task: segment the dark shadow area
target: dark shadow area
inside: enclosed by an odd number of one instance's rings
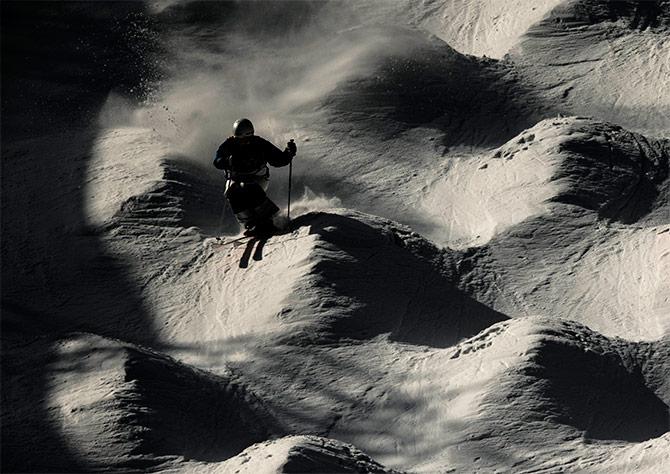
[[[245,249],[239,262],[239,268],[248,268],[250,259],[255,245],[257,240],[252,239],[245,245]]]
[[[10,335],[3,326],[2,347],[0,353],[2,365],[2,472],[89,472],[91,467],[75,453],[63,438],[51,413],[44,404],[47,390],[45,367],[58,356],[53,348],[54,339],[46,336],[32,335]],[[2,307],[3,319],[8,309]]]
[[[311,23],[318,17],[318,13],[336,2],[304,0],[291,0],[289,9],[285,3],[268,0],[262,0],[250,2],[229,1],[194,1],[175,3],[155,16],[167,28],[190,28],[194,25],[201,27],[209,27],[218,29],[217,35],[233,32],[237,34],[244,34],[260,40],[274,40],[278,36],[288,37],[293,33]],[[326,21],[323,26],[328,26]]]
[[[125,368],[125,382],[133,382],[131,391],[123,398],[129,402],[126,408],[132,415],[131,423],[145,428],[138,452],[160,456],[181,455],[188,459],[200,461],[222,461],[236,455],[252,444],[283,434],[282,430],[269,412],[264,409],[263,403],[236,381],[212,375],[157,355],[129,347]]]
[[[478,302],[457,288],[443,267],[442,252],[421,238],[408,245],[400,234],[388,229],[377,229],[351,216],[323,213],[311,213],[297,217],[292,223],[293,228],[309,225],[311,234],[317,234],[323,243],[318,246],[325,251],[316,255],[310,282],[321,299],[316,303],[314,324],[319,328],[295,337],[317,338],[322,341],[334,341],[342,338],[367,339],[389,331],[393,340],[436,347],[448,347],[508,317]]]
[[[340,124],[347,134],[353,123],[360,133],[375,135],[382,140],[419,126],[437,129],[442,132],[442,146],[491,146],[503,143],[547,116],[555,115],[557,111],[546,106],[528,89],[523,86],[512,67],[504,62],[460,54],[442,41],[416,32],[408,42],[408,52],[377,59],[379,64],[373,74],[363,78],[349,81],[335,89],[324,105],[330,109],[332,123],[336,126]],[[408,36],[407,30],[401,30],[397,34]]]
[[[43,367],[49,367],[47,380],[57,397],[56,407],[77,414],[62,423],[71,446],[96,458],[102,465],[87,466],[53,462],[50,470],[61,472],[115,470],[123,472],[158,468],[182,456],[188,460],[211,462],[222,461],[236,455],[250,445],[284,433],[262,402],[231,376],[217,376],[175,361],[166,356],[128,344],[87,334],[71,333],[62,338],[60,348],[46,343],[48,336],[38,336],[14,347],[4,369],[11,371],[12,376],[29,379],[41,373]],[[31,433],[21,432],[6,441],[7,448],[31,446],[38,457],[59,460],[58,450],[64,448],[49,430]],[[31,407],[20,400],[29,390],[38,391],[39,386],[25,385],[7,390],[3,396],[3,403],[9,402],[15,409],[6,417],[17,423],[30,417]],[[44,470],[38,460],[28,460],[28,465],[19,471]],[[116,420],[117,426],[106,426],[100,420]],[[106,396],[112,390],[115,396]]]
[[[565,19],[573,22],[591,25],[607,21],[615,22],[622,21],[631,29],[644,30],[648,28],[670,27],[670,4],[664,0],[583,0],[578,2],[571,2],[569,10],[572,14]]]
[[[254,261],[261,261],[263,258],[263,250],[266,243],[267,243],[267,239],[260,239],[257,244],[254,253],[252,257]]]
[[[562,163],[560,169],[554,176],[554,180],[563,179],[571,184],[551,201],[574,205],[590,210],[597,211],[599,218],[618,221],[624,224],[632,224],[642,219],[652,211],[659,195],[658,185],[668,177],[668,158],[663,142],[649,140],[642,135],[630,132],[611,124],[591,121],[575,125],[569,130],[570,138],[560,145],[562,150],[570,153],[569,158]]]
[[[154,327],[145,312],[137,289],[126,277],[126,263],[107,253],[97,235],[86,230],[83,195],[88,160],[97,134],[96,117],[111,90],[140,100],[158,74],[155,63],[156,41],[141,2],[40,2],[2,1],[2,298],[3,302],[2,439],[2,472],[90,471],[91,467],[67,446],[50,415],[44,363],[56,355],[49,352],[56,339],[34,333],[59,334],[68,330],[85,330],[120,338],[148,342],[154,339]],[[17,354],[18,349],[38,336],[45,352]],[[24,419],[8,416],[17,410],[16,403],[29,408]],[[29,378],[21,374],[24,367],[33,369]],[[6,314],[11,314],[10,324],[5,324]]]
[[[543,394],[558,415],[556,421],[583,430],[587,438],[598,440],[621,440],[631,442],[639,442],[658,437],[670,430],[670,408],[647,387],[639,368],[627,369],[618,353],[610,352],[600,353],[560,341],[547,340],[537,355],[537,376],[546,381]]]
[[[268,240],[267,238],[251,238],[246,244],[243,252],[238,264],[240,268],[249,268],[250,260],[252,259],[257,262],[263,260],[263,250]]]

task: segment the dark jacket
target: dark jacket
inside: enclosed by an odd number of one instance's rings
[[[219,169],[225,170],[229,176],[257,175],[267,170],[267,164],[277,167],[288,165],[292,158],[288,150],[282,151],[274,145],[261,137],[254,135],[246,139],[241,139],[237,137],[230,137],[223,142],[218,149],[214,161],[214,166]]]

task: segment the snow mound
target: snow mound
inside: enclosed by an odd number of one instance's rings
[[[503,317],[456,290],[441,265],[441,252],[407,228],[393,222],[354,212],[341,210],[336,212],[304,215],[295,220],[295,226],[306,226],[314,237],[310,271],[298,281],[291,298],[301,309],[285,308],[284,317],[292,321],[294,311],[309,318],[312,324],[306,337],[322,333],[326,339],[339,338],[365,339],[375,335],[387,333],[395,340],[445,347],[480,330]],[[320,321],[321,330],[313,327],[314,321]],[[378,281],[384,281],[384,287],[380,289]]]
[[[196,234],[180,234],[162,247],[139,245],[146,237],[134,233],[135,245],[126,246],[125,229],[119,229],[109,241],[109,246],[138,264],[132,266],[133,279],[144,281],[143,296],[154,310],[160,338],[191,363],[204,367],[212,367],[246,347],[272,341],[296,344],[337,342],[343,340],[366,340],[385,334],[395,340],[441,347],[449,346],[504,318],[457,289],[444,262],[443,252],[407,228],[391,221],[356,212],[340,209],[302,215],[294,220],[291,232],[271,237],[266,241],[221,245],[208,238],[201,245]],[[168,251],[173,259],[167,265],[162,256]],[[386,285],[380,289],[378,282],[384,280]]]
[[[497,58],[501,58],[520,41],[527,29],[542,18],[553,8],[565,0],[511,0],[503,2],[495,0],[429,0],[418,2],[403,0],[383,0],[357,3],[352,7],[364,22],[374,23],[384,21],[411,25],[428,31],[441,39],[462,53]]]
[[[406,130],[423,126],[443,131],[441,142],[445,145],[488,145],[506,140],[543,118],[542,107],[531,91],[520,86],[514,72],[508,65],[492,60],[463,55],[441,40],[422,32],[397,28],[383,30],[384,34],[396,41],[402,40],[404,47],[401,51],[392,50],[380,56],[372,63],[375,67],[372,71],[344,81],[321,101],[328,112],[328,123],[335,133],[351,134],[350,139],[360,136],[376,137],[387,140]]]
[[[552,103],[572,114],[586,114],[617,123],[629,129],[653,135],[666,136],[670,127],[670,119],[667,112],[670,105],[670,96],[667,92],[670,73],[670,37],[667,32],[670,27],[670,9],[665,2],[633,2],[581,1],[566,2],[554,10],[546,18],[529,29],[524,39],[511,57],[528,86],[540,93],[548,103]]]
[[[184,472],[203,473],[224,473],[257,474],[325,472],[332,473],[393,473],[397,471],[385,468],[351,445],[335,440],[313,436],[300,435],[302,436],[290,436],[257,444],[248,448],[237,456],[220,465],[201,466],[195,465],[188,465]]]
[[[221,231],[224,208],[223,187],[223,176],[212,172],[187,157],[171,153],[169,145],[162,140],[158,134],[150,130],[136,127],[117,127],[104,130],[96,137],[87,171],[86,191],[83,196],[86,207],[86,218],[89,226],[101,228],[138,225],[147,226],[197,227],[204,233],[217,233]]]
[[[651,139],[614,125],[583,118],[557,118],[544,120],[513,138],[490,154],[455,158],[446,162],[446,167],[425,190],[422,205],[443,232],[433,238],[453,248],[479,246],[530,218],[560,214],[558,203],[565,207],[594,211],[600,220],[630,224],[641,222],[660,224],[668,223],[666,210],[669,144],[667,140]],[[572,212],[565,216],[566,220],[575,218]]]
[[[669,385],[668,342],[634,343],[605,337],[577,323],[550,318],[534,317],[500,322],[449,349],[432,349],[382,340],[357,343],[310,346],[279,346],[258,348],[250,358],[231,363],[241,379],[255,394],[270,394],[269,407],[290,433],[310,432],[352,443],[385,465],[414,472],[440,472],[448,469],[467,470],[474,466],[481,470],[545,468],[551,470],[564,465],[577,470],[576,460],[591,468],[600,462],[604,473],[628,454],[637,456],[646,449],[643,461],[652,465],[667,458]],[[528,448],[519,452],[519,444]]]
[[[107,224],[115,214],[121,210],[121,206],[128,197],[146,192],[154,183],[162,178],[159,162],[169,151],[166,145],[161,143],[148,130],[128,128],[114,128],[106,130],[97,136],[91,151],[91,158],[88,163],[86,185],[84,196],[86,218],[90,226],[101,226]]]
[[[526,318],[498,324],[454,349],[452,358],[472,357],[484,359],[480,370],[469,379],[472,386],[479,387],[478,381],[485,376],[489,381],[481,395],[465,442],[459,445],[459,456],[463,459],[484,452],[498,452],[498,462],[518,470],[543,468],[592,469],[603,472],[613,469],[623,453],[632,450],[631,442],[646,446],[649,466],[665,458],[670,427],[667,378],[670,367],[667,361],[669,346],[667,342],[635,344],[616,339],[609,339],[574,322],[550,320],[546,318]],[[511,447],[520,443],[526,446],[523,455]],[[576,453],[580,453],[574,460],[569,458]],[[509,343],[510,338],[516,339],[514,344]]]
[[[476,299],[512,317],[549,314],[582,322],[604,333],[638,340],[655,339],[668,332],[668,282],[659,276],[668,272],[670,244],[670,220],[667,212],[668,190],[668,142],[649,139],[616,126],[582,118],[548,119],[499,149],[486,161],[495,172],[495,162],[520,160],[517,176],[532,175],[538,161],[552,170],[550,179],[543,177],[544,185],[540,212],[504,229],[481,248],[464,251],[458,262],[464,289]],[[520,206],[511,202],[507,212],[498,212],[497,218],[502,220]],[[489,170],[478,168],[478,173],[486,174]],[[497,195],[514,195],[510,190]],[[504,190],[506,182],[502,181],[499,186]],[[532,198],[533,193],[527,193],[525,199]],[[523,193],[523,188],[512,190]]]
[[[559,192],[559,187],[552,177],[557,171],[562,160],[560,154],[555,153],[557,145],[564,139],[563,129],[551,127],[544,123],[521,133],[494,152],[486,155],[456,157],[445,162],[445,167],[423,191],[421,205],[437,228],[430,235],[437,242],[452,248],[459,249],[483,245],[499,234],[530,217],[547,213],[549,209],[549,201]]]
[[[18,401],[26,396],[27,386],[16,385],[8,402],[17,409],[3,414],[3,425],[15,432],[16,450],[37,449],[41,439],[39,431],[44,415],[57,427],[63,441],[74,458],[85,463],[84,469],[145,469],[163,467],[187,459],[210,462],[228,459],[252,444],[281,432],[259,399],[240,385],[232,373],[217,376],[186,366],[158,353],[129,344],[88,334],[78,334],[55,340],[42,337],[17,348],[8,361],[12,377],[27,377],[44,384],[45,391],[42,409]],[[33,469],[73,468],[62,456],[53,442],[42,445],[40,459],[34,458]],[[39,465],[42,458],[47,464]]]
[[[421,26],[442,39],[462,53],[495,58],[499,59],[512,50],[522,39],[525,32],[565,0],[517,0],[501,2],[496,0],[484,0],[446,1],[432,0],[421,5],[422,13],[418,19]]]
[[[546,423],[556,423],[556,427],[580,430],[587,440],[613,440],[639,442],[660,436],[670,430],[668,406],[670,394],[662,381],[670,369],[667,359],[670,348],[667,343],[636,344],[617,339],[609,339],[576,323],[567,321],[550,322],[545,318],[530,322],[530,331],[524,335],[526,340],[521,363],[505,374],[499,388],[499,394],[492,394],[484,403],[499,401],[513,393],[515,398],[500,414],[498,421],[502,425],[517,420],[521,426],[525,420],[532,420],[541,415]],[[523,418],[516,418],[513,406],[522,407]],[[522,327],[529,324],[522,321],[509,327]],[[464,351],[470,346],[466,342]]]

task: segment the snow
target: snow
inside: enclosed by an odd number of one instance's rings
[[[652,208],[663,188],[647,180],[657,172],[654,163],[655,153],[662,153],[665,141],[648,148],[638,144],[647,140],[612,125],[601,124],[585,118],[549,119],[530,129],[536,141],[548,140],[554,144],[536,158],[554,165],[553,175],[544,185],[554,193],[545,200],[545,211],[530,217],[516,226],[500,233],[485,246],[474,252],[472,276],[465,276],[465,285],[477,287],[478,298],[505,314],[519,316],[549,314],[582,322],[607,335],[624,337],[634,340],[654,340],[667,334],[667,279],[661,277],[667,268],[669,247],[667,211],[659,220]],[[502,147],[499,160],[505,160],[505,153],[517,160],[516,152],[527,145],[515,139]],[[485,283],[480,268],[495,276],[492,283]],[[649,193],[639,191],[643,186]]]
[[[145,13],[162,26],[166,75],[148,103],[136,104],[113,89],[75,125],[2,133],[2,299],[3,471],[131,471],[226,473],[323,472],[661,472],[670,461],[670,186],[668,178],[667,10],[642,27],[639,13],[614,11],[608,2],[430,1],[344,4],[252,4],[252,26],[239,5],[181,2],[154,6]],[[252,108],[264,108],[255,120],[257,131],[278,144],[295,137],[300,151],[294,165],[292,220],[283,233],[265,240],[222,244],[215,237],[238,235],[238,227],[222,196],[222,177],[211,167],[211,153],[233,119]],[[84,105],[92,92],[59,75],[49,87]],[[271,197],[282,207],[286,201],[286,170],[272,170]],[[28,110],[13,95],[8,108],[18,130]],[[76,54],[69,60],[87,74],[96,69]],[[14,87],[25,79],[7,74]],[[28,76],[32,70],[9,62]],[[234,88],[246,76],[244,91]]]
[[[428,31],[462,53],[499,59],[508,53],[522,41],[524,33],[532,26],[541,20],[557,6],[561,4],[563,0],[510,0],[503,2],[492,0],[463,0],[459,1],[427,0],[416,2],[404,0],[373,1],[354,3],[352,7],[358,20],[366,24],[377,24],[382,21],[408,25]]]
[[[629,129],[654,136],[666,136],[670,126],[670,104],[668,94],[659,93],[667,88],[670,75],[670,40],[665,29],[651,27],[635,28],[633,18],[620,18],[616,23],[606,22],[585,26],[586,20],[580,17],[578,2],[568,3],[530,28],[522,42],[512,53],[512,59],[520,65],[523,76],[549,100],[560,102],[567,113],[594,116],[617,123]]]
[[[129,196],[139,195],[149,190],[151,186],[162,178],[161,168],[156,163],[169,152],[169,148],[161,143],[147,129],[113,128],[96,138],[90,163],[84,198],[86,205],[86,221],[93,226],[107,223],[118,213]]]
[[[331,439],[322,438],[315,436],[289,436],[279,439],[253,445],[238,455],[218,465],[204,464],[189,464],[183,469],[166,471],[169,472],[222,473],[270,473],[293,472],[355,472],[388,473],[397,472],[385,468],[354,447]]]
[[[561,134],[559,130],[551,130],[547,133],[534,129],[515,139],[488,156],[451,157],[445,164],[445,170],[429,186],[421,203],[433,220],[439,222],[439,228],[447,231],[435,239],[453,248],[465,248],[483,245],[499,234],[530,217],[548,212],[548,201],[559,192],[557,184],[551,180],[561,158],[555,149],[560,142]]]

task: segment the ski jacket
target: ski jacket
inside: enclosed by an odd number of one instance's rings
[[[238,181],[252,180],[259,177],[269,177],[268,164],[275,167],[281,167],[289,164],[292,158],[291,154],[286,150],[282,151],[274,145],[261,137],[254,135],[243,139],[236,137],[230,137],[221,144],[216,153],[214,163],[215,167],[226,171],[228,178]]]

